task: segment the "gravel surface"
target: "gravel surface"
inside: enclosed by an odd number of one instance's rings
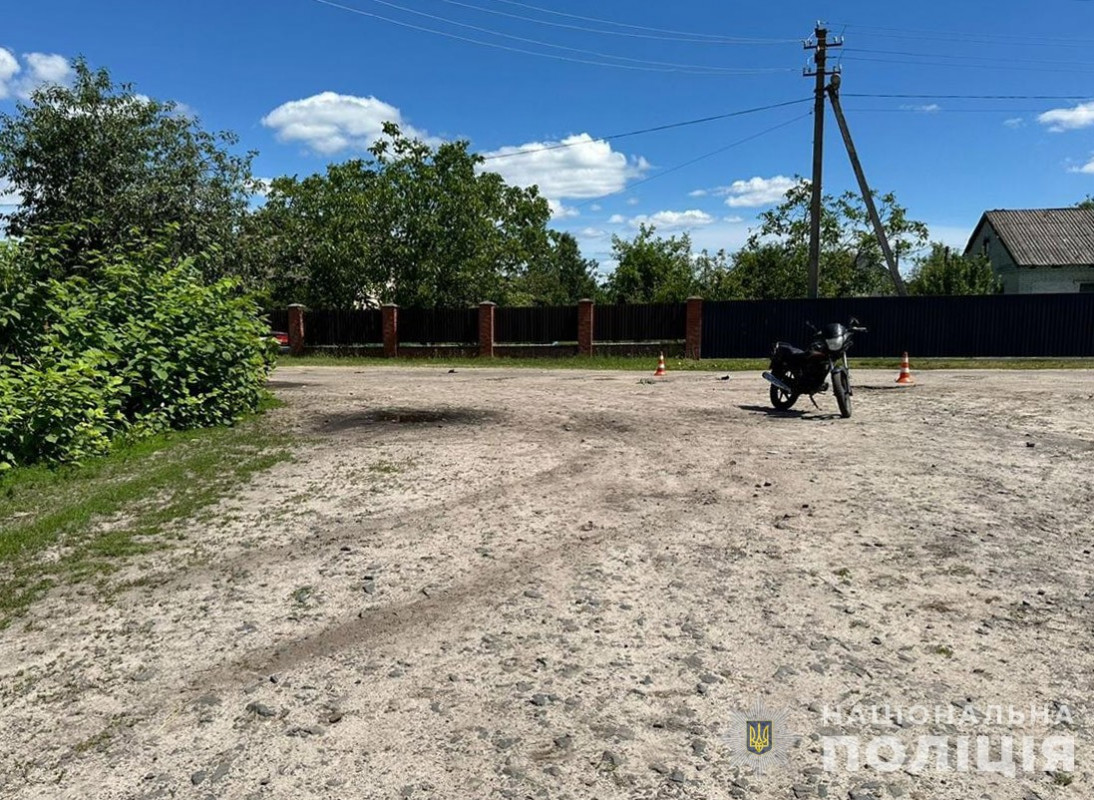
[[[839,420],[831,395],[784,416],[768,411],[766,384],[755,374],[676,373],[661,381],[625,372],[289,367],[278,369],[271,386],[286,403],[275,419],[304,439],[295,461],[274,467],[208,514],[185,523],[185,542],[136,560],[115,577],[131,587],[105,596],[84,586],[55,591],[0,635],[0,796],[26,798],[653,798],[658,797],[1016,799],[1094,796],[1087,754],[1093,741],[1085,710],[1094,672],[1091,568],[1094,563],[1094,372],[922,372],[914,389],[894,389],[894,374],[856,371],[855,418]],[[1065,734],[1076,737],[1076,770],[1071,775],[824,771],[821,736],[1019,735]],[[1012,728],[835,724],[823,709],[881,706],[1070,708],[1071,723]],[[800,736],[785,765],[760,776],[731,765],[729,719],[758,700],[787,712],[789,729]]]

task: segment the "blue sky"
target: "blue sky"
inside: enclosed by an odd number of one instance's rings
[[[733,3],[722,0],[646,4],[632,0],[315,0],[193,0],[186,2],[36,0],[7,15],[0,42],[0,111],[39,81],[65,79],[65,60],[80,54],[145,94],[184,103],[208,128],[234,130],[245,148],[257,150],[256,175],[307,174],[362,152],[387,117],[431,140],[468,138],[476,150],[497,156],[489,164],[515,183],[538,183],[555,208],[554,226],[576,233],[586,254],[608,262],[611,234],[632,235],[639,221],[654,221],[663,234],[689,231],[698,247],[735,249],[787,179],[810,169],[812,126],[808,103],[612,141],[598,137],[810,97],[812,84],[800,74],[808,56],[801,46],[820,16],[842,37],[843,102],[870,181],[878,190],[890,191],[941,240],[960,246],[985,209],[1071,205],[1094,191],[1094,102],[1094,55],[1094,3],[1087,0],[864,2]],[[829,114],[825,188],[834,192],[855,187],[834,123]],[[1046,95],[1068,99],[952,99],[945,95]],[[850,95],[930,95],[923,98],[854,97]],[[543,151],[541,145],[560,142],[574,146]]]

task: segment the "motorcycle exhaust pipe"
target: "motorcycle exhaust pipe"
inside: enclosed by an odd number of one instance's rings
[[[769,372],[764,372],[762,377],[775,386],[787,394],[793,394],[793,390],[782,381]]]

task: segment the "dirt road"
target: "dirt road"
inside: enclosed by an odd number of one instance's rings
[[[1013,798],[1094,797],[1087,704],[1094,676],[1092,567],[1094,563],[1094,372],[923,373],[915,389],[895,390],[891,373],[856,372],[855,418],[839,420],[831,396],[803,414],[772,415],[758,375],[674,374],[659,384],[632,372],[314,368],[279,368],[272,385],[287,405],[273,413],[306,440],[294,462],[281,465],[188,527],[186,543],[137,560],[116,579],[139,584],[109,598],[78,588],[54,592],[0,636],[0,796],[27,798],[486,798]],[[1026,774],[824,770],[825,737],[880,735],[914,743],[922,735],[1075,737],[1076,771]],[[732,766],[730,719],[758,699],[787,712],[789,732],[801,735],[786,764],[759,776]],[[876,706],[958,709],[1051,709],[1050,725],[992,726],[992,720],[892,724],[839,717]]]

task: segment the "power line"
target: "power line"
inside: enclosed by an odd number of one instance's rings
[[[662,125],[600,137],[593,141],[612,141],[644,134],[652,133],[761,112],[809,102],[813,98],[804,98],[795,100],[695,119]],[[498,153],[483,157],[483,161],[491,161],[499,159],[527,155],[579,146],[589,142],[584,140],[579,142],[559,143],[528,150],[515,150],[511,152]]]
[[[955,99],[970,100],[1080,100],[1089,99],[1092,95],[978,95],[936,94],[906,94],[884,93],[841,93],[843,97],[887,99],[938,99],[951,100]]]
[[[577,58],[540,52],[471,38],[402,21],[328,0],[313,0],[315,2],[348,12],[381,20],[392,24],[465,42],[513,52],[576,63],[649,72],[661,72],[711,76],[725,76],[737,74],[764,74],[793,71],[785,68],[741,68],[711,67],[700,65],[676,65],[663,62],[646,61],[569,47],[511,35],[451,20],[447,18],[418,11],[382,0],[371,1],[406,12],[500,37],[551,48],[571,51],[596,57],[638,62],[638,64],[624,64],[605,61]]]
[[[673,41],[714,45],[758,45],[781,44],[796,40],[754,40],[722,38],[709,38],[710,35],[699,34],[671,35],[612,30],[539,19],[525,15],[512,13],[470,4],[456,0],[441,0],[445,3],[481,12],[551,27],[605,35],[665,41]],[[618,25],[622,23],[606,23]]]
[[[888,59],[869,57],[864,57],[848,55],[844,59],[851,61],[922,66],[941,67],[949,69],[962,68],[1021,71],[1026,72],[1072,73],[1087,74],[1094,71],[1090,69],[1054,68],[1019,66],[1008,66],[1005,62],[997,65],[989,64],[957,64],[950,62],[919,61],[904,59]]]
[[[885,38],[912,39],[919,41],[945,41],[975,44],[999,44],[1050,47],[1075,47],[1088,48],[1094,45],[1094,39],[1085,39],[1024,34],[1006,34],[950,31],[881,27],[857,25],[853,23],[842,23],[844,26]]]
[[[685,36],[712,41],[712,43],[739,44],[775,44],[798,43],[800,39],[760,39],[737,37],[727,37],[716,34],[705,34],[631,24],[600,18],[583,16],[564,12],[512,0],[496,0],[494,1],[562,17],[638,30],[664,34]]]
[[[1015,114],[1030,113],[1035,114],[1043,112],[1045,108],[980,108],[976,109],[966,108],[916,108],[912,107],[890,108],[878,108],[855,107],[846,109],[855,113],[872,113],[881,112],[904,113],[916,113],[928,116],[939,114],[968,113],[984,113]]]
[[[420,11],[385,0],[370,0],[372,2],[407,13],[493,36],[549,48],[562,50],[605,59],[614,59],[634,63],[660,67],[671,67],[687,70],[734,73],[757,71],[752,69],[743,69],[694,64],[685,64],[632,58],[567,46],[509,34],[492,29],[461,22],[442,16]],[[779,68],[765,68],[765,71],[787,71]]]
[[[601,200],[605,197],[613,196],[617,194],[630,192],[634,188],[678,171],[712,157],[786,127],[811,116],[811,111],[804,114],[770,127],[721,147],[634,182],[625,188],[607,195],[576,203],[573,207],[582,207]]]
[[[895,50],[886,50],[852,47],[847,47],[844,52],[851,52],[884,55],[909,56],[919,58],[941,58],[963,60],[988,61],[1042,65],[1081,67],[1094,67],[1094,63],[1088,62],[1078,62],[1063,60],[1031,59],[1013,58],[1009,56],[982,56],[958,54],[929,53]]]

